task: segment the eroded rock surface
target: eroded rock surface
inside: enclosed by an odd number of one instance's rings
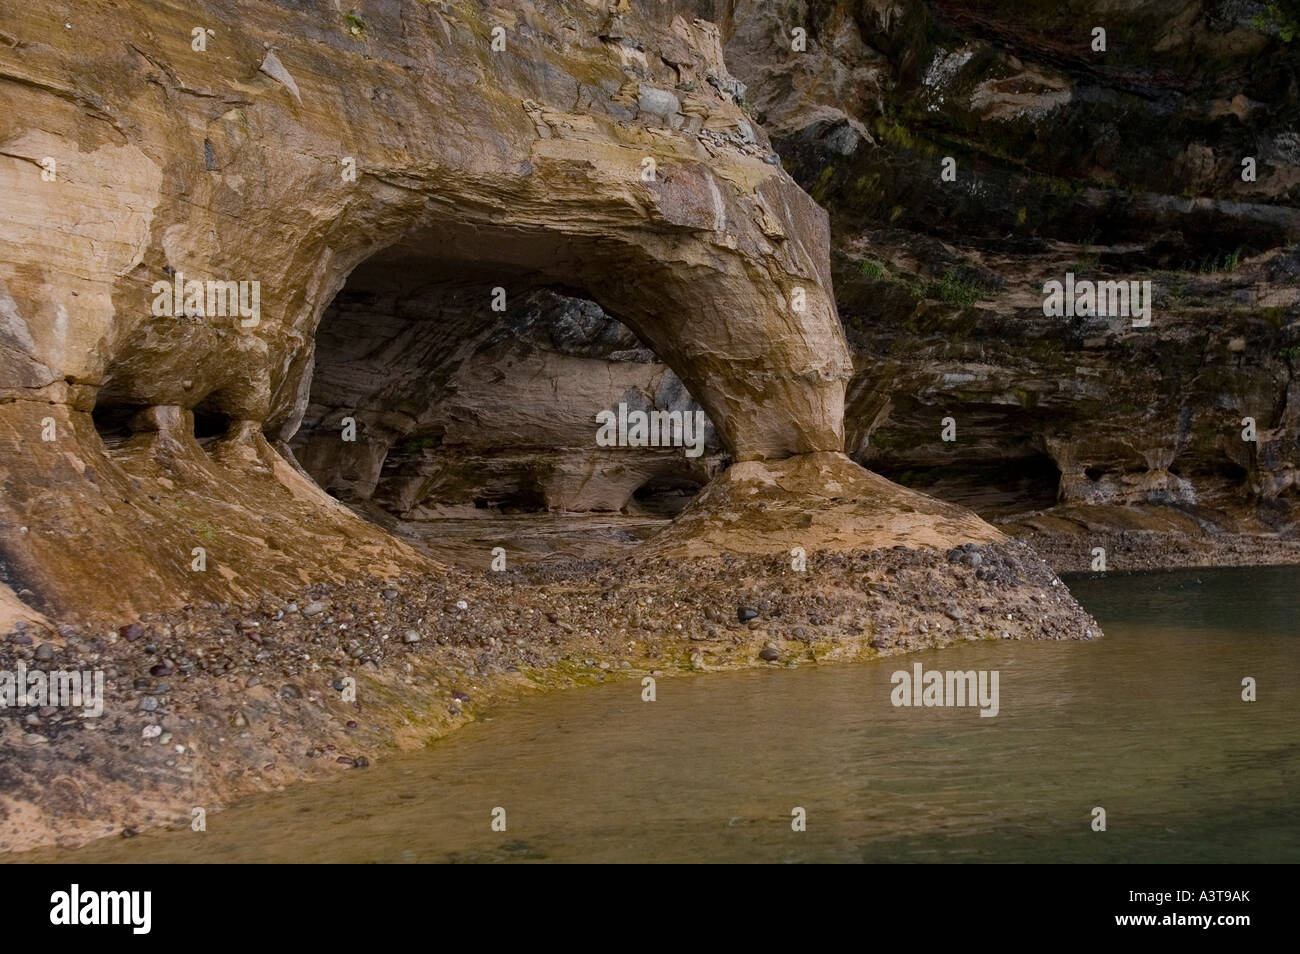
[[[322,486],[345,499],[369,502],[395,516],[417,518],[491,511],[621,511],[668,502],[674,491],[694,493],[730,461],[712,424],[677,376],[627,329],[592,302],[542,290],[526,297],[498,323],[484,322],[481,307],[462,304],[477,297],[484,285],[439,284],[414,295],[376,291],[365,280],[382,281],[382,269],[365,267],[327,313],[318,339],[311,401],[293,445],[296,457]],[[634,411],[676,414],[690,447],[605,448],[597,445],[595,414],[622,406]],[[458,300],[464,337],[445,334]],[[349,417],[358,428],[354,442],[339,439]]]
[[[792,174],[832,213],[836,294],[856,366],[845,412],[847,451],[856,460],[912,487],[973,507],[1014,534],[1078,536],[1077,555],[1123,531],[1136,533],[1126,566],[1160,565],[1160,538],[1223,535],[1225,547],[1191,546],[1209,563],[1269,550],[1236,545],[1236,532],[1284,542],[1296,539],[1300,432],[1296,385],[1300,342],[1300,92],[1293,6],[1252,3],[1074,3],[883,0],[860,3],[720,0],[711,14],[723,25],[727,57]],[[1080,279],[1151,282],[1150,324],[1135,328],[1129,315],[1056,317],[1044,315],[1044,283]],[[806,30],[806,51],[792,50],[795,27]],[[1243,441],[1244,418],[1255,420],[1257,440]],[[955,421],[956,440],[942,440],[944,418]],[[1106,49],[1094,49],[1096,27],[1106,31]]]
[[[127,23],[116,6],[89,4],[62,18],[10,3],[0,41],[0,185],[6,225],[0,240],[0,459],[5,487],[0,519],[4,579],[34,610],[84,616],[301,583],[305,577],[417,567],[419,557],[340,508],[294,470],[284,448],[307,412],[316,330],[328,305],[355,267],[373,258],[413,278],[462,283],[461,319],[442,324],[437,349],[468,347],[481,328],[494,322],[492,288],[518,301],[541,286],[578,290],[636,332],[696,397],[736,460],[840,450],[848,359],[830,291],[827,217],[772,160],[771,149],[738,104],[715,26],[686,16],[648,18],[637,6],[621,11],[613,28],[603,4],[542,2],[501,7],[410,2],[379,5],[356,26],[327,3],[241,5],[237,24],[221,5],[151,6]],[[159,288],[181,281],[259,283],[260,302],[244,311],[181,299],[158,315]],[[561,502],[583,504],[580,487],[548,489]],[[191,30],[212,29],[201,52]],[[191,569],[200,546],[209,565]]]
[[[970,512],[870,474],[845,454],[844,397],[854,368],[834,303],[828,216],[785,170],[722,54],[723,34],[692,4],[536,0],[506,5],[388,0],[345,15],[325,0],[223,4],[80,4],[63,15],[0,0],[0,627],[0,664],[103,670],[109,685],[102,721],[54,705],[0,717],[0,848],[175,822],[176,806],[220,802],[420,743],[471,716],[465,680],[481,680],[488,700],[600,677],[609,668],[646,673],[856,659],[970,639],[1095,637],[1096,625],[1037,556]],[[469,510],[650,510],[650,498],[703,485],[703,492],[636,556],[478,572],[491,541],[477,540],[474,560],[447,567],[387,531]],[[706,417],[701,449],[598,447],[594,414],[617,406]],[[844,120],[838,150],[871,140],[863,120],[809,95],[824,128]],[[355,673],[365,694],[345,703],[338,687]],[[793,106],[773,121],[784,134],[801,127]],[[834,90],[871,84],[854,70]]]

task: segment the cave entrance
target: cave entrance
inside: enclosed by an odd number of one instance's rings
[[[131,439],[133,432],[130,422],[134,416],[145,409],[144,405],[116,402],[100,394],[92,412],[92,423],[109,453],[120,449]]]
[[[673,518],[684,509],[702,488],[701,482],[674,476],[663,478],[652,478],[635,491],[633,497],[636,506],[644,513],[667,518]]]
[[[141,421],[149,410],[149,405],[121,399],[111,389],[105,388],[98,393],[92,412],[92,423],[110,457],[123,464],[131,457],[133,448],[138,447],[140,436],[152,433],[153,425]],[[193,408],[193,436],[200,447],[210,451],[215,443],[229,434],[232,422],[230,416],[217,408],[213,402],[206,401]]]
[[[940,499],[967,507],[993,523],[1026,513],[1049,509],[1057,504],[1061,473],[1054,460],[1047,453],[1031,453],[1020,457],[995,459],[971,459],[940,464],[872,463],[872,468],[886,478]]]
[[[585,295],[582,282],[561,283],[550,270],[518,262],[445,260],[401,246],[376,255],[355,269],[322,316],[315,339],[314,368],[305,412],[290,445],[299,462],[321,487],[359,512],[443,559],[462,546],[483,558],[492,539],[528,558],[605,555],[646,538],[682,509],[702,486],[724,469],[730,458],[706,413],[704,453],[689,457],[684,447],[600,447],[596,413],[619,407],[690,414],[703,410],[667,363],[626,325]]]

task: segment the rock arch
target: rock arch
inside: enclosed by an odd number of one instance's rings
[[[195,19],[224,23],[220,3],[150,8],[126,35],[120,14],[109,8],[80,9],[72,37],[55,18],[19,9],[0,48],[0,467],[0,580],[30,608],[72,618],[116,618],[195,600],[247,599],[323,577],[430,567],[426,560],[333,502],[296,467],[285,445],[301,418],[320,315],[354,268],[379,253],[502,263],[580,286],[654,346],[705,406],[739,462],[727,488],[779,484],[800,500],[826,499],[828,465],[846,494],[869,493],[875,502],[856,539],[878,531],[892,491],[843,459],[842,413],[849,361],[830,291],[827,216],[787,176],[737,103],[712,25],[675,16],[667,28],[632,8],[615,36],[602,35],[604,14],[587,3],[540,1],[511,12],[393,0],[369,14],[364,37],[347,32],[328,3],[250,3],[207,53],[188,45]],[[259,282],[261,307],[251,328],[237,315],[154,314],[155,285],[180,280]],[[135,408],[127,451],[110,454],[93,425],[92,410],[106,403]],[[227,433],[204,452],[194,438],[194,409],[226,418]],[[948,508],[941,537],[996,534],[964,511]],[[753,547],[780,546],[785,528],[774,524],[750,540]],[[696,538],[710,505],[705,499],[680,526]],[[506,28],[507,53],[492,53],[488,40],[495,26]],[[57,160],[58,178],[42,180],[45,157]],[[913,495],[923,516],[942,506]],[[745,507],[746,492],[728,496],[727,507]],[[46,420],[58,436],[41,440]]]

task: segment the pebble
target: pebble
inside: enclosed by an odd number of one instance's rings
[[[140,700],[139,709],[143,711],[155,711],[158,707],[158,699],[154,696],[145,696]]]
[[[143,627],[138,623],[132,623],[119,629],[119,635],[129,642],[133,642],[144,636],[145,632]]]
[[[35,659],[42,662],[49,661],[54,658],[54,647],[48,643],[44,643],[35,650]]]
[[[776,649],[769,646],[762,648],[758,654],[761,659],[772,662],[779,660],[780,656],[780,652]]]
[[[302,697],[302,691],[298,686],[290,683],[286,683],[280,687],[280,694],[282,698],[289,699],[297,699]]]
[[[417,643],[421,641],[421,636],[416,630],[406,630],[403,636],[404,642],[408,644]]]
[[[745,606],[739,606],[737,612],[737,618],[739,622],[746,623],[754,619],[759,615],[757,610],[751,607]]]
[[[325,606],[321,601],[312,601],[302,608],[302,616],[310,617],[318,615],[324,612]]]

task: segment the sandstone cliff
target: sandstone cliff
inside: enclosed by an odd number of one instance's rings
[[[1300,76],[1295,4],[1191,1],[1132,4],[885,0],[858,3],[717,2],[712,14],[724,27],[728,62],[744,82],[789,169],[833,215],[836,295],[855,361],[845,425],[852,458],[899,481],[974,507],[1017,532],[1083,534],[1071,565],[1112,530],[1245,531],[1276,539],[1295,539],[1300,445]],[[1043,284],[1071,273],[1090,280],[1150,281],[1154,301],[1149,325],[1136,328],[1128,316],[1045,317]],[[942,441],[942,420],[956,422],[956,441]],[[1244,418],[1255,420],[1257,440],[1242,440]],[[791,49],[796,27],[807,33],[804,51]]]
[[[845,400],[855,368],[833,297],[829,216],[786,170],[722,53],[740,12],[660,2],[371,0],[353,11],[332,0],[93,0],[61,9],[0,0],[0,634],[0,673],[40,667],[104,674],[103,712],[85,717],[68,705],[7,706],[0,719],[0,850],[136,830],[245,793],[349,768],[455,728],[480,705],[527,691],[618,676],[850,660],[974,640],[1094,638],[1098,628],[1036,554],[965,509],[873,475],[845,454]],[[667,517],[697,488],[701,492],[630,559],[573,559],[481,572],[491,534],[436,549],[408,545],[399,521],[423,522],[427,541],[466,512],[649,511]],[[616,406],[707,419],[696,457],[676,447],[601,447],[594,415]],[[800,112],[793,104],[772,122],[787,140]]]
[[[128,23],[117,3],[88,3],[62,19],[43,9],[7,3],[0,43],[0,181],[5,227],[0,239],[0,409],[4,495],[0,515],[3,580],[33,610],[79,615],[105,609],[126,613],[198,596],[219,599],[316,577],[413,565],[415,555],[335,505],[295,468],[286,448],[308,409],[317,329],[327,305],[363,261],[376,281],[403,284],[420,308],[397,319],[426,321],[418,381],[394,368],[384,407],[359,407],[362,439],[344,453],[372,456],[420,419],[452,362],[504,318],[491,305],[497,287],[511,308],[540,288],[560,286],[601,304],[636,333],[694,394],[737,460],[840,450],[847,354],[830,295],[827,216],[788,178],[737,101],[715,26],[681,15],[656,19],[595,3],[482,4],[383,2],[352,15],[322,3],[136,4]],[[180,301],[158,305],[159,288],[181,281],[259,283],[258,315]]]

